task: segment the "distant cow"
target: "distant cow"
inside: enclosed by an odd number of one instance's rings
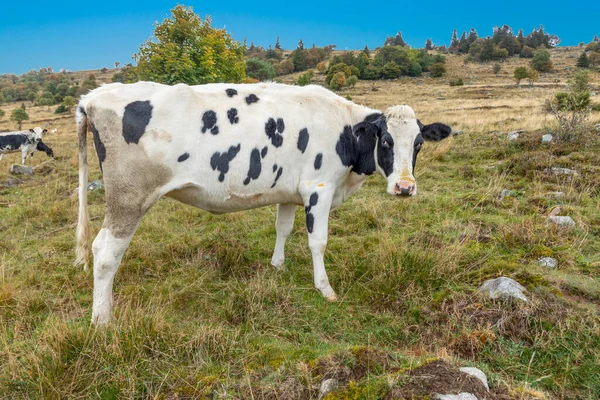
[[[384,112],[357,105],[319,86],[300,87],[268,83],[244,85],[222,84],[169,86],[146,82],[132,84],[111,84],[95,89],[81,99],[76,114],[79,143],[79,218],[77,230],[77,263],[83,263],[86,269],[91,236],[87,206],[88,167],[87,162],[87,128],[91,130],[104,179],[106,203],[104,223],[92,246],[94,258],[94,283],[92,323],[103,324],[109,322],[112,306],[112,286],[116,271],[142,217],[159,198],[167,196],[217,214],[277,204],[277,238],[271,264],[280,269],[284,262],[284,244],[292,229],[297,206],[303,206],[314,265],[314,285],[328,299],[333,300],[337,297],[329,283],[324,264],[329,212],[358,190],[369,175],[378,172],[386,178],[387,192],[392,195],[414,196],[417,192],[413,169],[424,140],[441,140],[446,136],[420,129],[412,109],[404,105],[390,107]]]
[[[51,132],[52,134],[56,134],[58,131],[58,129],[56,128],[52,129]]]
[[[42,138],[42,134],[47,133],[47,130],[39,127],[34,128],[29,130],[13,132],[0,133],[0,161],[3,154],[21,151],[22,155],[22,164],[25,164],[26,157],[34,154],[32,153],[38,149],[38,144]],[[53,151],[43,144],[46,149]],[[46,151],[47,154],[50,155],[45,149],[40,151]]]

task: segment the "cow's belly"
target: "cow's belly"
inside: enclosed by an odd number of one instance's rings
[[[187,184],[181,188],[170,191],[165,195],[183,203],[217,214],[240,211],[281,203],[290,203],[302,205],[302,200],[299,194],[295,193],[274,190],[261,193],[239,193],[210,190],[195,184]]]

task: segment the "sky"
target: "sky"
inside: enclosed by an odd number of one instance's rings
[[[449,44],[453,29],[457,28],[460,33],[474,27],[480,36],[492,35],[492,27],[507,24],[516,32],[522,27],[526,33],[543,23],[546,32],[560,36],[561,45],[576,45],[581,42],[589,43],[595,34],[600,35],[600,1],[584,0],[568,5],[563,1],[487,1],[478,3],[445,0],[376,2],[330,1],[238,1],[234,0],[203,2],[189,1],[181,3],[193,7],[194,11],[203,18],[207,15],[212,16],[213,26],[227,29],[235,39],[267,47],[279,36],[284,49],[294,49],[301,37],[306,46],[336,44],[338,49],[362,49],[366,44],[372,49],[382,45],[386,37],[401,31],[405,42],[413,47],[423,47],[427,38],[432,38],[435,45]],[[104,0],[93,2],[67,0],[54,2],[31,0],[25,3],[6,1],[0,7],[0,73],[23,73],[33,69],[51,66],[56,72],[63,68],[74,71],[114,67],[116,61],[125,64],[133,61],[132,56],[143,42],[152,36],[154,24],[168,17],[170,11],[178,2],[157,0],[133,1]]]

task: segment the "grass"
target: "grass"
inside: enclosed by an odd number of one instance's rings
[[[563,75],[543,76],[538,88],[515,88],[508,73],[496,78],[491,69],[469,63],[463,88],[424,78],[375,83],[381,90],[372,93],[370,83],[361,82],[349,92],[354,100],[377,108],[400,102],[410,103],[424,122],[444,121],[466,132],[443,143],[426,145],[417,163],[418,197],[404,201],[386,195],[382,177],[370,177],[364,188],[332,213],[326,261],[329,277],[341,300],[328,304],[312,286],[312,269],[302,212],[298,211],[295,227],[286,247],[286,270],[278,273],[269,263],[275,241],[275,207],[217,216],[163,198],[144,218],[115,278],[115,318],[105,331],[90,328],[92,276],[72,266],[77,203],[76,137],[71,116],[51,122],[60,134],[46,138],[58,159],[50,162],[41,152],[31,160],[39,173],[12,187],[0,187],[0,398],[317,398],[320,381],[334,376],[342,384],[329,398],[381,398],[402,392],[416,368],[440,358],[456,366],[475,366],[487,373],[495,398],[549,398],[584,399],[600,397],[600,215],[599,142],[583,147],[574,143],[542,146],[541,135],[550,124],[538,107]],[[510,276],[529,288],[529,304],[495,303],[477,296],[476,289],[486,278]],[[578,223],[572,231],[547,225],[544,217],[557,205]],[[103,192],[91,192],[89,200],[93,231],[98,232],[103,219]],[[574,167],[582,176],[572,179],[543,173],[548,166]],[[536,265],[538,257],[557,257],[560,266],[552,272]],[[20,157],[10,154],[0,170],[0,185],[6,186],[8,166]],[[516,144],[496,133],[527,128]],[[32,123],[51,117],[45,109],[32,108]],[[464,69],[460,58],[449,57],[450,72]],[[90,179],[101,177],[92,154]],[[574,63],[566,54],[554,64]],[[511,189],[511,196],[499,199],[500,190]],[[566,193],[562,199],[550,194],[556,190]]]

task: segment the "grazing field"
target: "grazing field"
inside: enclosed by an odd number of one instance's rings
[[[576,49],[555,49],[552,56],[558,73],[543,74],[533,87],[515,85],[511,71],[528,60],[510,58],[496,77],[490,64],[464,64],[460,56],[448,56],[448,78],[463,77],[465,86],[449,87],[446,79],[410,78],[391,81],[361,82],[341,95],[380,110],[392,104],[410,104],[424,123],[444,122],[463,133],[438,144],[426,143],[415,168],[420,193],[414,198],[393,198],[385,192],[384,178],[372,176],[363,188],[331,214],[326,258],[327,272],[340,300],[330,304],[313,288],[311,259],[302,210],[298,210],[294,229],[286,247],[286,271],[277,272],[269,263],[275,242],[275,207],[217,216],[162,198],[142,221],[115,279],[115,318],[104,331],[90,327],[93,275],[73,266],[77,199],[77,143],[73,115],[57,116],[43,107],[28,108],[31,119],[23,125],[60,129],[43,140],[54,149],[55,161],[40,152],[27,162],[35,168],[32,178],[8,175],[9,164],[20,162],[20,154],[7,155],[0,163],[0,398],[241,398],[246,399],[317,398],[322,379],[336,378],[340,385],[327,399],[432,398],[415,387],[410,371],[439,359],[456,366],[474,366],[486,372],[490,385],[489,399],[599,399],[600,393],[600,141],[541,145],[541,136],[554,128],[552,119],[542,112],[542,103],[564,85],[575,64]],[[511,277],[527,287],[528,303],[491,302],[475,293],[482,281],[500,276]],[[102,224],[104,203],[103,190],[90,191],[89,202],[94,234]],[[558,207],[577,222],[571,230],[547,224],[546,216]],[[545,173],[550,167],[567,167],[580,172],[575,178]],[[90,148],[90,181],[101,178],[95,152]],[[538,266],[537,260],[545,255],[558,259],[558,268],[551,270]],[[517,141],[508,142],[506,132],[525,129]],[[596,72],[590,75],[594,92],[599,92],[600,75]],[[0,131],[15,129],[6,115],[0,122]],[[511,195],[500,199],[502,189],[510,190]],[[598,111],[591,118],[600,124]]]

